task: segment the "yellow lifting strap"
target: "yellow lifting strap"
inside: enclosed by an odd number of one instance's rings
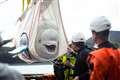
[[[22,0],[22,12],[24,12],[25,4],[25,0]],[[31,0],[26,0],[27,2],[27,9],[29,4],[30,4]]]
[[[30,5],[28,4],[32,1],[31,0],[27,0],[27,5]]]

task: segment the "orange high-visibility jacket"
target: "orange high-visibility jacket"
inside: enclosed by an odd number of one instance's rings
[[[93,62],[93,70],[91,72],[90,76],[90,80],[120,80],[120,50],[111,48],[103,48],[99,49],[90,53],[89,63],[90,63],[92,64]]]

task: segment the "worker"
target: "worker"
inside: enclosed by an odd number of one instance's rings
[[[117,47],[116,49],[113,44],[108,41],[109,31],[110,33],[111,24],[109,20],[104,16],[101,16],[97,18],[91,22],[90,27],[92,34],[93,39],[95,43],[96,44],[97,44],[98,49],[90,53],[88,60],[88,61],[90,65],[91,72],[90,73],[90,80],[120,80],[120,54],[118,50],[117,51]]]
[[[56,59],[54,65],[54,71],[56,78],[56,80],[73,80],[73,69],[68,65],[70,65],[74,66],[76,58],[75,60],[75,57],[73,53],[72,55],[73,51],[72,49],[72,45],[70,42],[67,49],[68,50],[65,54]]]
[[[77,33],[73,35],[72,38],[72,44],[73,46],[72,47],[76,55],[76,59],[75,66],[73,66],[74,72],[74,80],[89,80],[89,76],[88,71],[89,70],[87,64],[87,59],[89,52],[90,54],[91,49],[87,47],[89,46],[86,45],[86,41],[84,35],[81,33]]]

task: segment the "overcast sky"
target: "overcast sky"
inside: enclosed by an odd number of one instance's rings
[[[4,32],[2,34],[3,39],[7,39],[11,37],[12,37],[12,36],[14,33],[16,29],[16,25],[15,27],[16,23],[16,22],[18,18],[21,14],[21,1],[23,0],[9,0],[1,4],[0,5],[0,31]],[[0,0],[0,2],[6,1],[4,0]]]
[[[107,16],[110,20],[112,22],[113,30],[120,30],[120,1],[118,0],[60,0],[60,2],[62,17],[66,33],[69,39],[70,39],[71,35],[74,33],[78,32],[82,32],[85,36],[87,38],[91,36],[91,34],[89,28],[90,23],[95,17],[100,16]],[[9,0],[2,4],[0,4],[0,31],[6,32],[7,33],[3,35],[5,39],[13,35],[15,31],[13,30],[16,29],[15,23],[16,25],[16,21],[21,14],[21,1],[23,0]],[[5,0],[0,0],[0,2],[4,1]]]
[[[120,19],[120,0],[60,0],[61,8],[62,16],[63,20],[67,35],[70,36],[74,33],[79,31],[84,33],[85,37],[87,38],[92,35],[91,34],[89,28],[90,22],[96,17],[100,16],[104,16],[109,17],[107,18],[111,21],[113,28],[111,29],[116,30],[120,30],[120,21],[119,23]]]

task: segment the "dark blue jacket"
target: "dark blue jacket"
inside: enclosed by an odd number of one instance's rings
[[[89,80],[89,74],[86,74],[87,71],[88,73],[89,67],[88,69],[87,59],[89,52],[90,54],[91,49],[86,46],[84,47],[80,50],[78,52],[76,56],[76,61],[74,69],[74,76],[79,76],[80,78],[80,80]]]

